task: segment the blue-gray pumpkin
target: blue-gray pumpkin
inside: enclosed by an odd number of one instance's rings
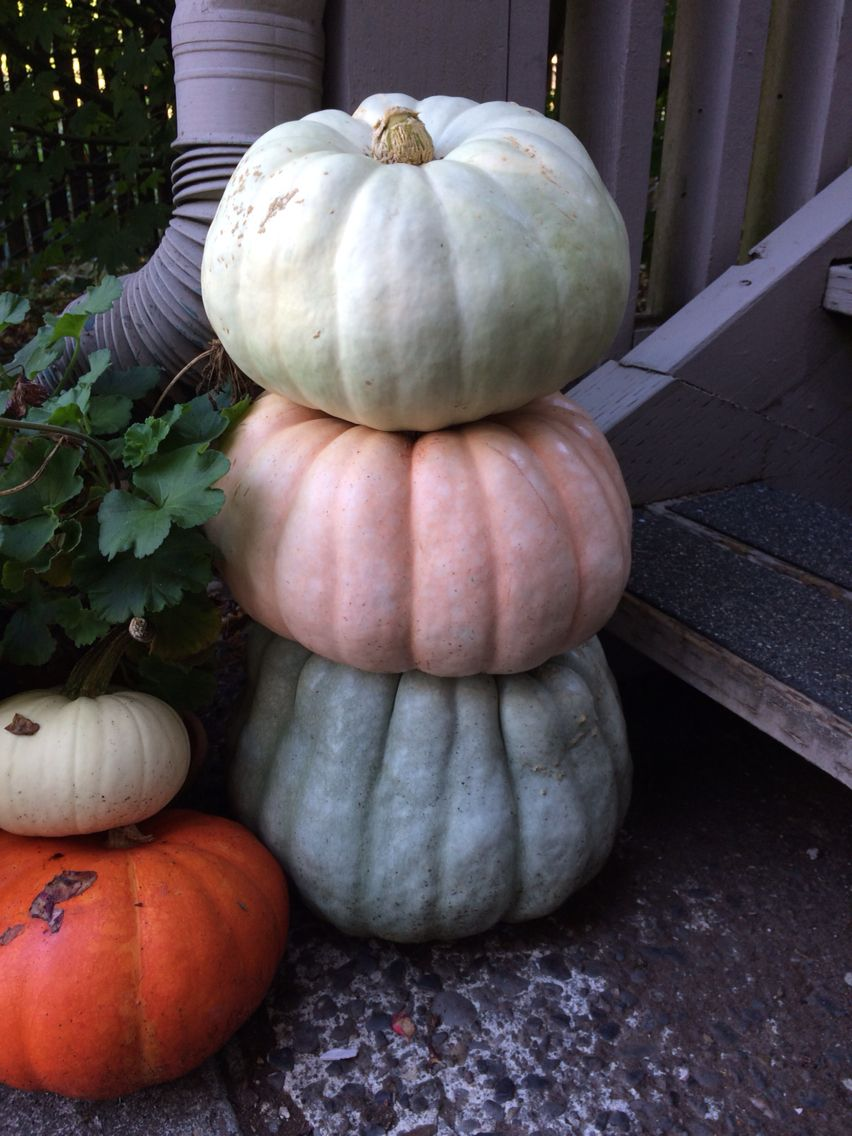
[[[414,671],[397,674],[369,673],[328,660],[255,625],[250,638],[246,699],[235,734],[231,787],[235,811],[278,857],[309,906],[347,933],[403,941],[452,939],[481,932],[502,920],[522,921],[548,914],[599,871],[609,854],[630,798],[631,765],[617,690],[596,637],[526,673],[445,678]]]

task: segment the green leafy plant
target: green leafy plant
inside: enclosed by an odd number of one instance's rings
[[[235,403],[230,385],[174,403],[167,396],[176,379],[157,397],[163,379],[157,367],[114,370],[107,350],[96,350],[78,367],[81,334],[89,316],[107,310],[121,293],[120,281],[109,276],[59,316],[47,315],[37,333],[0,370],[0,389],[6,396],[0,422],[0,626],[0,662],[41,667],[60,653],[71,659],[100,642],[128,638],[120,663],[123,682],[184,708],[202,703],[210,693],[211,675],[198,665],[219,637],[219,610],[206,589],[213,577],[214,548],[199,529],[223,504],[223,492],[212,486],[228,469],[228,459],[211,445],[248,406],[247,398]],[[29,302],[8,292],[0,295],[0,332],[26,319]],[[135,621],[136,640],[125,635],[128,622]]]

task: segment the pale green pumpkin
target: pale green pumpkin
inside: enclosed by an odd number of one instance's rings
[[[330,108],[272,128],[250,147],[231,177],[206,239],[201,275],[203,301],[210,323],[230,356],[259,385],[345,420],[381,429],[428,431],[514,409],[541,395],[553,393],[598,362],[613,340],[624,310],[631,275],[625,223],[582,144],[564,125],[514,103],[435,96],[420,101],[398,93],[371,96],[351,115]]]
[[[549,913],[598,872],[609,854],[628,803],[632,775],[624,724],[614,683],[596,637],[528,673],[441,678],[414,671],[398,674],[369,673],[329,661],[256,625],[249,645],[247,698],[236,733],[230,790],[237,814],[278,857],[308,904],[346,933],[405,941],[455,938],[480,932],[501,920],[523,921]]]

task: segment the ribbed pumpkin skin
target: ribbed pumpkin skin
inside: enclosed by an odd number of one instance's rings
[[[231,357],[259,385],[348,420],[382,429],[426,431],[512,409],[561,387],[596,363],[609,347],[625,308],[630,272],[626,226],[584,148],[564,125],[517,104],[436,96],[420,101],[400,93],[368,98],[352,116],[330,109],[273,128],[254,143],[233,173],[207,237],[201,275],[203,300],[210,322]],[[422,165],[381,164],[370,156],[371,128],[387,108],[399,105],[416,109],[435,142],[435,159]]]
[[[190,740],[181,716],[171,706],[143,692],[124,691],[70,700],[58,691],[27,691],[0,702],[0,828],[17,834],[47,836],[91,833],[144,820],[167,805],[184,784],[190,764]],[[37,733],[17,736],[5,729],[16,713],[39,725]]]
[[[406,941],[456,938],[477,933],[502,920],[523,921],[551,912],[599,870],[608,855],[629,800],[631,768],[618,696],[596,638],[526,674],[446,679],[413,671],[402,675],[371,674],[330,662],[255,626],[250,640],[248,692],[235,739],[230,791],[237,814],[278,856],[308,904],[346,933]]]
[[[3,1044],[0,1048],[0,1081],[23,1090],[44,1090],[87,1099],[108,1099],[186,1074],[218,1049],[261,1002],[272,979],[285,944],[288,916],[287,888],[279,864],[249,832],[232,821],[183,810],[170,810],[143,824],[155,841],[126,850],[107,849],[103,837],[27,838],[0,832],[0,933],[21,924],[25,929],[0,948],[0,1004],[3,1008]],[[65,870],[97,872],[93,886],[58,905],[65,911],[59,930],[52,934],[44,921],[29,916],[30,903],[53,877]]]
[[[614,610],[628,577],[630,550],[630,506],[618,465],[603,435],[581,409],[558,394],[537,400],[521,410],[479,422],[414,437],[355,426],[267,393],[256,402],[226,445],[231,468],[219,484],[227,496],[222,510],[207,524],[207,533],[220,550],[224,575],[238,603],[256,621],[330,659],[369,671],[398,672],[413,669],[444,676],[524,671],[596,634]]]

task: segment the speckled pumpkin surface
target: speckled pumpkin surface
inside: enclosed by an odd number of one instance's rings
[[[280,859],[307,903],[344,931],[402,941],[452,939],[482,931],[500,920],[522,921],[548,913],[596,873],[607,858],[628,803],[631,769],[618,697],[597,638],[522,675],[439,678],[414,671],[400,675],[367,673],[329,661],[255,626],[249,648],[247,697],[236,732],[230,791],[237,814]]]
[[[584,410],[559,394],[538,399],[522,409],[459,427],[414,436],[359,427],[268,392],[253,405],[225,445],[231,468],[219,483],[226,503],[205,529],[220,551],[223,574],[240,607],[258,622],[332,660],[370,671],[399,673],[412,669],[449,676],[525,671],[597,634],[615,609],[626,582],[630,560],[631,510],[618,462],[602,433]]]

